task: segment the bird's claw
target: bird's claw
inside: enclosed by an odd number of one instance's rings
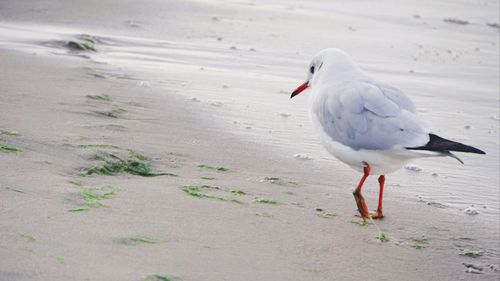
[[[383,213],[381,212],[383,211],[376,211],[378,212],[371,213],[369,214],[372,219],[383,219],[384,217]]]
[[[370,219],[371,216],[371,219],[383,219],[384,217],[382,211],[372,212],[362,212],[359,210],[357,211],[360,213],[356,214],[356,217],[359,217],[363,219],[363,221],[371,220]]]

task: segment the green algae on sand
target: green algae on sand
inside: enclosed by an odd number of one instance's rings
[[[22,189],[15,187],[6,187],[7,190],[18,193],[25,193]]]
[[[6,145],[0,144],[0,151],[3,152],[23,152],[24,150],[24,149],[19,147]]]
[[[229,169],[228,168],[215,166],[204,164],[200,164],[196,166],[199,168],[203,168],[211,170],[213,170],[221,172],[229,171]]]
[[[127,159],[123,159],[115,154],[116,153],[103,152],[95,154],[93,158],[102,162],[102,164],[83,169],[86,175],[98,174],[101,175],[115,175],[124,172],[134,175],[146,177],[167,176],[178,176],[174,174],[162,172],[156,172],[152,170],[150,160],[149,158],[132,150],[129,150]]]
[[[277,205],[280,204],[279,201],[272,199],[258,199],[253,202],[257,203],[262,204]]]
[[[377,239],[381,241],[382,242],[387,242],[389,241],[389,237],[383,232],[380,232],[377,237]]]
[[[95,37],[85,34],[79,36],[78,40],[71,40],[66,43],[66,47],[71,50],[76,51],[89,51],[96,52],[95,45],[97,41]]]
[[[182,190],[187,194],[193,197],[200,198],[213,199],[221,201],[231,202],[239,204],[243,204],[242,202],[236,199],[219,195],[210,194],[210,192],[218,191],[224,193],[229,193],[233,195],[243,195],[243,193],[234,193],[233,190],[227,190],[220,188],[216,186],[202,185],[187,185],[182,187]]]
[[[86,97],[93,100],[102,101],[111,101],[111,97],[109,95],[105,94],[101,95],[87,95]]]
[[[484,249],[475,250],[467,249],[463,248],[465,249],[459,249],[459,255],[464,256],[475,258],[483,256],[486,252]]]
[[[103,187],[91,188],[84,188],[80,190],[80,196],[83,202],[83,206],[76,207],[68,210],[70,212],[79,212],[86,211],[92,208],[100,208],[106,206],[101,202],[104,200],[110,199],[116,196],[119,191],[119,189],[115,187],[111,186],[101,186]]]

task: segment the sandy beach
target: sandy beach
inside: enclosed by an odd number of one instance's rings
[[[441,1],[424,4],[416,0],[397,4],[387,1],[362,2],[296,1],[148,1],[145,5],[130,1],[43,1],[3,1],[0,5],[0,157],[0,280],[435,280],[500,280],[499,169],[499,54],[498,3],[494,1],[468,2]],[[387,177],[384,219],[373,224],[360,225],[352,192],[360,175],[328,154],[315,138],[307,114],[307,96],[289,99],[290,92],[303,81],[312,54],[325,47],[339,47],[350,53],[371,76],[402,89],[415,103],[420,113],[441,135],[485,149],[487,155],[460,155],[466,165],[444,158],[420,160]],[[378,190],[375,176],[364,189],[370,207],[375,207]],[[380,239],[379,227],[388,240]]]

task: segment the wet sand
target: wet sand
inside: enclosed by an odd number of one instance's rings
[[[498,87],[498,31],[484,24],[492,10],[478,5],[459,15],[472,22],[461,30],[439,17],[455,16],[415,6],[401,7],[391,14],[389,24],[378,17],[382,11],[373,7],[371,16],[357,14],[357,5],[326,5],[335,16],[336,39],[318,35],[314,29],[330,22],[331,16],[303,3],[267,5],[263,3],[218,5],[206,2],[173,2],[140,7],[135,13],[121,5],[114,20],[105,17],[106,4],[86,5],[88,20],[73,9],[76,3],[48,1],[43,6],[27,8],[20,2],[2,4],[0,11],[5,21],[0,26],[1,91],[0,114],[1,144],[24,148],[23,152],[0,153],[1,233],[0,280],[142,280],[152,274],[163,274],[174,280],[498,280],[499,274],[488,266],[498,267],[500,253],[498,233]],[[451,159],[429,160],[414,163],[421,171],[405,169],[389,176],[385,207],[387,217],[377,224],[390,239],[381,243],[376,226],[354,224],[355,205],[350,192],[360,176],[325,153],[313,136],[306,114],[306,98],[289,101],[288,92],[300,83],[307,63],[319,43],[347,48],[371,74],[403,89],[414,99],[423,116],[441,130],[442,135],[473,143],[489,152],[487,157],[463,156],[466,166],[460,166]],[[97,153],[114,153],[126,160],[130,149],[149,158],[153,170],[177,175],[144,177],[123,173],[114,176],[81,174],[103,162],[94,159]],[[412,41],[370,41],[373,47],[367,54],[365,33],[384,34],[379,28],[389,28],[422,43],[422,48]],[[95,36],[97,52],[71,52],[63,45],[69,40],[80,40],[79,33]],[[365,193],[372,208],[377,196],[376,179],[369,179]],[[313,15],[318,15],[306,26],[298,24],[293,31],[286,25]],[[112,192],[97,203],[85,197],[89,190],[99,194]],[[474,263],[483,269],[481,274],[466,273],[464,264]],[[155,9],[169,15],[160,29],[160,17],[149,17]],[[309,30],[308,40],[293,39],[292,34]],[[471,204],[481,213],[472,217],[463,212]],[[483,255],[476,258],[460,255],[465,248]],[[453,35],[430,40],[424,32]],[[310,161],[293,157],[299,153],[311,155]],[[409,26],[423,34],[407,33],[402,31]],[[459,4],[451,5],[451,11],[465,10]],[[394,51],[387,54],[383,46],[393,45]],[[228,171],[218,171],[207,167],[225,167]],[[59,13],[50,8],[57,4]]]

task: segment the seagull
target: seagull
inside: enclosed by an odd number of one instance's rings
[[[334,48],[327,48],[316,54],[310,63],[306,81],[293,91],[290,98],[297,96],[305,90],[311,88],[309,99],[309,114],[314,128],[326,150],[343,163],[364,174],[353,193],[362,220],[383,218],[382,202],[386,175],[399,169],[412,159],[437,156],[450,156],[463,163],[452,151],[485,154],[482,150],[443,138],[433,133],[430,126],[417,115],[415,105],[402,91],[389,85],[375,81],[363,72],[344,51]],[[370,213],[361,191],[364,183],[369,175],[378,175],[379,189],[378,207],[375,213]]]

